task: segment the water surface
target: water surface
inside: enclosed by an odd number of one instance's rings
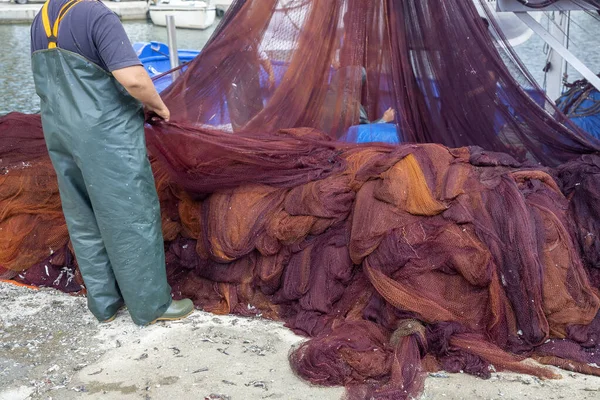
[[[30,24],[0,25],[0,115],[15,111],[30,113],[39,111],[39,100],[36,94],[31,71],[30,48]],[[139,22],[124,22],[125,29],[132,42],[148,42],[152,40],[167,42],[167,36],[165,27],[159,27],[147,22],[141,21]],[[178,47],[182,49],[201,49],[208,40],[218,24],[214,24],[210,29],[203,31],[196,30],[178,29],[177,34]]]

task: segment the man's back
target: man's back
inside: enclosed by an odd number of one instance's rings
[[[60,23],[58,35],[58,47],[79,54],[107,71],[111,71],[135,65],[141,65],[122,26],[118,17],[100,1],[92,0],[84,0],[75,5],[64,17]],[[48,48],[48,39],[43,24],[41,11],[36,17],[31,28],[31,53]],[[53,26],[61,8],[70,0],[51,0],[48,6],[48,14],[51,26]]]

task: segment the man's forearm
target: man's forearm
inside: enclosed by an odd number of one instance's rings
[[[126,88],[130,95],[140,101],[145,105],[152,109],[156,109],[161,108],[165,106],[160,96],[157,92],[151,80],[148,77],[148,82],[143,82]]]
[[[156,90],[152,81],[142,66],[134,66],[112,71],[115,77],[133,97],[137,99],[151,109],[157,109],[164,108],[165,106],[160,96]]]

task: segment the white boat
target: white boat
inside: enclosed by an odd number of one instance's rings
[[[194,0],[160,0],[155,4],[149,4],[149,11],[150,17],[154,25],[161,26],[166,26],[166,16],[173,15],[175,19],[175,25],[177,28],[198,29],[207,29],[214,23],[216,16],[216,11],[214,6],[208,4],[204,1]]]
[[[226,12],[232,4],[233,0],[210,0],[210,4],[214,5],[216,9],[216,14],[219,18],[223,17]]]

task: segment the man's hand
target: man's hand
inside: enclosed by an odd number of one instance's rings
[[[383,121],[387,123],[392,122],[395,120],[395,110],[390,107],[389,109],[384,112],[382,119]]]
[[[269,91],[273,90],[275,86],[275,75],[273,67],[271,62],[265,53],[264,52],[261,54],[259,54],[260,58],[259,59],[260,63],[267,74],[268,76],[268,80],[267,82]]]
[[[165,106],[163,104],[163,107],[159,108],[154,108],[147,106],[146,109],[147,111],[155,114],[160,118],[167,122],[169,121],[170,117],[170,113],[169,109]]]
[[[271,92],[274,89],[275,85],[275,76],[273,70],[271,69],[268,74],[268,88]]]

